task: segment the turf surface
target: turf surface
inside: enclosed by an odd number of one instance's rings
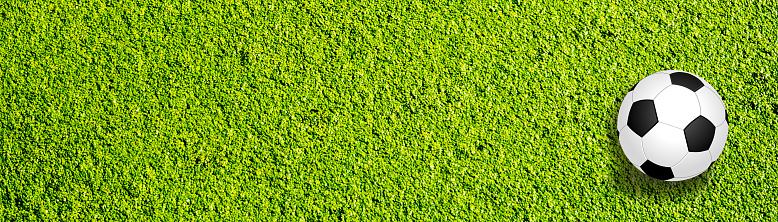
[[[676,219],[726,220],[741,219],[772,221],[778,217],[776,157],[778,43],[778,4],[774,1],[592,1],[387,1],[369,2],[191,1],[10,1],[0,2],[0,217],[9,220],[89,219],[178,220],[262,219],[267,220],[487,220],[614,219],[638,221]],[[647,177],[631,166],[619,147],[614,123],[620,102],[629,87],[648,74],[670,68],[696,73],[718,89],[729,111],[730,133],[724,153],[708,172],[684,182],[662,182]]]

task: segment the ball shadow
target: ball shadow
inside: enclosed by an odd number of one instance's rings
[[[652,178],[638,170],[635,166],[632,165],[623,152],[619,143],[617,127],[618,110],[622,100],[618,99],[616,105],[609,110],[610,118],[608,135],[610,142],[605,150],[609,154],[611,161],[609,172],[609,177],[616,191],[627,196],[637,196],[641,198],[647,198],[663,200],[682,198],[690,196],[695,196],[700,190],[704,190],[710,185],[709,175],[715,172],[715,165],[700,175],[694,178],[682,181],[663,181]]]

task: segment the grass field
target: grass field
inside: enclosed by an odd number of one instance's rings
[[[113,219],[150,220],[409,220],[521,220],[584,219],[645,221],[672,220],[778,220],[777,138],[778,132],[778,4],[774,1],[594,1],[394,1],[363,2],[225,1],[23,1],[13,0],[0,3],[0,217],[3,221]],[[664,182],[649,178],[630,165],[618,144],[615,126],[619,103],[631,85],[652,72],[676,68],[698,74],[718,90],[729,111],[730,130],[726,150],[712,168],[697,178],[681,182]]]

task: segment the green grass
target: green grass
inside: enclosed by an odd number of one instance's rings
[[[519,220],[584,219],[645,221],[675,219],[775,221],[778,217],[776,158],[778,118],[778,4],[774,1],[610,1],[391,1],[365,2],[195,1],[10,1],[0,3],[0,216],[4,220],[49,220],[120,219],[143,220],[406,220]],[[615,127],[619,104],[629,87],[648,74],[665,69],[680,69],[700,75],[719,91],[729,111],[730,132],[726,149],[714,166],[699,177],[684,182],[662,182],[647,177],[631,166],[619,147]]]

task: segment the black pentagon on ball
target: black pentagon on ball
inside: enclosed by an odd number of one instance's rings
[[[688,73],[682,72],[677,72],[670,74],[671,82],[671,83],[675,85],[679,85],[687,88],[695,92],[704,86],[702,82],[699,79],[692,75]]]
[[[689,153],[690,152],[700,152],[705,151],[709,149],[712,143],[715,133],[715,126],[706,118],[702,116],[698,116],[698,117],[685,127],[684,132]]]
[[[669,167],[661,166],[654,163],[649,160],[645,161],[640,167],[646,174],[654,178],[661,180],[668,180],[674,178],[674,175],[671,168]]]
[[[729,123],[728,113],[729,112],[725,110],[725,122],[728,123]]]
[[[641,100],[632,104],[629,114],[627,124],[636,134],[642,137],[654,127],[658,122],[658,120],[653,100]]]

